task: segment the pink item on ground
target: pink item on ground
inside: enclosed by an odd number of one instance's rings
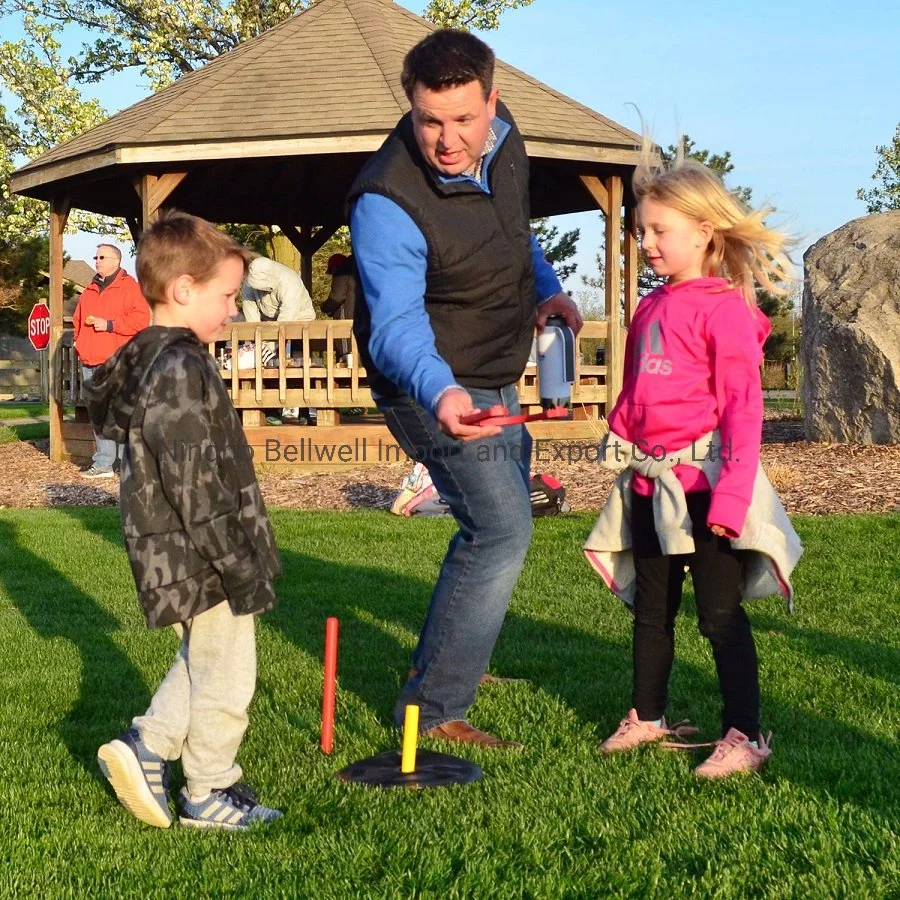
[[[771,755],[769,744],[772,736],[771,731],[765,739],[760,735],[758,748],[754,747],[746,735],[732,727],[725,736],[715,743],[715,749],[711,756],[694,770],[695,775],[704,778],[717,778],[726,777],[739,772],[758,772]]]
[[[610,753],[631,750],[642,744],[659,741],[673,737],[681,738],[697,733],[697,729],[690,726],[685,722],[679,723],[673,727],[669,727],[663,717],[660,727],[650,721],[641,721],[636,711],[633,707],[620,723],[617,731],[600,745],[601,752]]]

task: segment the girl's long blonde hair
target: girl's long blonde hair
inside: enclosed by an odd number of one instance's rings
[[[793,241],[786,233],[766,227],[765,218],[775,210],[770,207],[754,211],[750,209],[724,186],[719,177],[698,161],[686,158],[681,151],[670,166],[654,161],[650,139],[644,138],[641,161],[633,176],[633,191],[638,202],[645,198],[658,202],[700,222],[709,221],[714,230],[705,262],[706,276],[725,277],[732,286],[738,289],[751,307],[756,305],[755,288],[757,284],[769,292],[783,295],[789,292],[793,266],[787,252]]]

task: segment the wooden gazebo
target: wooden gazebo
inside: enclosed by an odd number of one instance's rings
[[[320,0],[315,5],[22,167],[12,176],[12,190],[50,203],[51,411],[51,456],[81,456],[91,440],[83,425],[63,422],[60,390],[63,365],[62,237],[71,208],[124,217],[135,238],[168,205],[220,222],[277,224],[300,252],[302,277],[310,285],[313,255],[345,220],[344,200],[354,176],[409,107],[399,82],[403,55],[434,26],[389,0]],[[637,251],[633,202],[626,187],[639,155],[639,136],[499,60],[495,79],[524,136],[531,163],[532,216],[537,217],[600,209],[605,217],[606,319],[588,324],[581,337],[606,342],[605,366],[588,359],[579,371],[573,400],[596,409],[613,401],[620,391],[624,334],[637,298]],[[235,325],[234,340],[278,340],[280,369],[223,372],[255,446],[262,446],[270,429],[259,426],[259,409],[279,405],[317,406],[320,410],[316,439],[327,439],[338,419],[333,409],[372,403],[356,353],[349,369],[340,369],[332,352],[336,342],[350,339],[349,322],[318,321],[304,326]],[[284,340],[303,346],[302,365],[286,368]],[[522,379],[523,402],[536,402],[534,379]],[[328,351],[324,359],[311,359],[310,341],[321,341]]]

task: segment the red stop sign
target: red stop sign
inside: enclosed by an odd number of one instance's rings
[[[35,349],[39,351],[44,350],[48,347],[50,339],[50,310],[44,302],[38,302],[32,309],[28,318],[28,336]]]

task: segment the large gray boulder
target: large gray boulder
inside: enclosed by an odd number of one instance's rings
[[[805,278],[802,318],[801,356],[804,370],[802,394],[807,438],[812,441],[872,444],[900,443],[900,254],[900,210],[855,219],[812,245],[804,255]]]

